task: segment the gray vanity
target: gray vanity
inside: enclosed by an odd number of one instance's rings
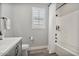
[[[21,56],[22,52],[22,37],[8,37],[10,38],[5,38],[2,40],[0,40],[0,56]]]

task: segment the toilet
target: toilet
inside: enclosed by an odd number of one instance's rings
[[[22,47],[22,56],[28,56],[29,54],[30,47],[29,44],[23,44]]]

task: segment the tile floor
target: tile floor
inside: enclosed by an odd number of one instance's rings
[[[57,54],[55,53],[49,54],[47,49],[45,47],[44,49],[32,50],[30,51],[29,56],[57,56]]]

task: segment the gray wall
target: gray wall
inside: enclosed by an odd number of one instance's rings
[[[1,17],[4,17],[2,16],[7,17],[10,19],[11,19],[11,29],[7,31],[6,36],[11,36],[12,37],[14,32],[13,31],[13,12],[12,5],[11,4],[3,3],[1,5]]]
[[[2,16],[8,16],[11,20],[11,25],[12,23],[11,27],[11,31],[10,29],[8,33],[7,31],[8,34],[5,36],[11,36],[15,37],[18,36],[22,36],[23,38],[23,42],[24,44],[31,43],[32,46],[47,46],[48,42],[48,23],[47,25],[48,19],[48,8],[47,4],[22,4],[18,3],[20,4],[2,4]],[[44,29],[32,29],[32,7],[42,7],[46,9],[46,28]],[[34,38],[34,40],[32,41],[28,38],[31,36],[35,37]]]
[[[1,16],[1,3],[0,5],[0,18]],[[1,29],[1,24],[0,26],[0,31]]]
[[[1,3],[0,5],[0,17],[1,15]]]

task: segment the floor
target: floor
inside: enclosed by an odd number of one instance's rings
[[[47,49],[45,47],[44,49],[32,50],[30,51],[29,56],[57,56],[57,54],[55,53],[49,54]]]

